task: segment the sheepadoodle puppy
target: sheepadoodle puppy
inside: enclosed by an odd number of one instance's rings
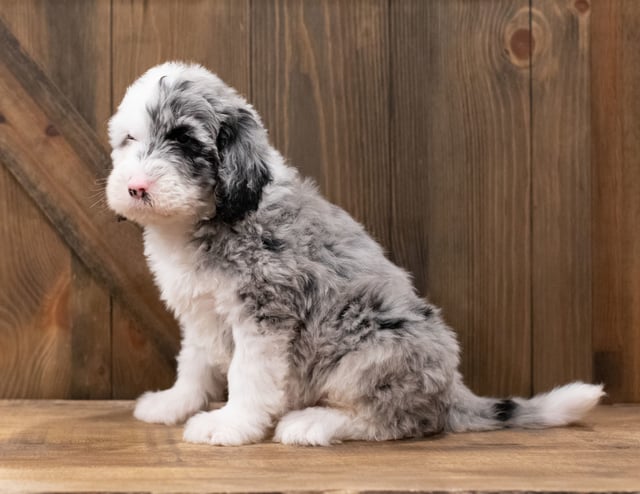
[[[179,321],[182,333],[177,380],[171,389],[141,395],[133,414],[142,421],[170,424],[186,421],[184,440],[219,445],[238,445],[270,439],[287,444],[326,445],[345,440],[386,440],[426,436],[442,432],[480,431],[509,427],[555,427],[575,421],[600,400],[603,387],[575,382],[529,400],[476,397],[465,385],[458,371],[459,349],[456,337],[440,317],[438,309],[417,296],[407,273],[386,259],[380,246],[344,211],[322,198],[311,180],[303,180],[271,145],[257,112],[238,93],[201,66],[171,62],[154,67],[131,85],[109,125],[113,164],[107,187],[108,203],[115,213],[143,225],[145,253],[163,299]],[[206,411],[211,400],[222,400],[228,391],[228,401],[221,409]]]

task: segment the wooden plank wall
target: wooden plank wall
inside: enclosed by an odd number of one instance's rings
[[[3,297],[2,307],[12,311],[21,321],[3,318],[2,325],[3,348],[0,363],[3,377],[0,391],[3,397],[48,397],[107,398],[111,396],[111,349],[109,292],[99,285],[51,227],[43,215],[2,166],[0,172],[5,192],[10,188],[14,200],[2,193],[2,201],[11,230],[0,241],[3,249],[9,249],[9,256],[3,255],[2,266],[23,274],[17,280],[3,280],[0,289]],[[105,136],[104,123],[110,115],[110,43],[109,26],[103,22],[109,15],[109,3],[97,1],[66,1],[64,10],[51,2],[35,0],[1,2],[1,16],[25,49],[67,96],[89,124]],[[91,184],[91,193],[99,197],[99,184]],[[5,370],[3,362],[16,359],[10,371]],[[27,290],[25,294],[15,291],[16,287]],[[21,238],[20,243],[14,243],[13,238]]]
[[[591,53],[592,121],[592,178],[593,212],[592,219],[593,241],[593,345],[595,378],[607,383],[610,396],[619,401],[640,401],[640,137],[640,28],[640,3],[629,0],[602,0],[593,4]]]
[[[587,378],[592,375],[591,334],[591,201],[589,75],[589,32],[591,13],[587,2],[560,0],[540,0],[534,2],[531,14],[532,41],[530,48],[532,54],[531,113],[532,142],[531,149],[531,229],[533,373],[533,389],[539,391],[558,385],[562,381]]]
[[[476,392],[499,394],[530,394],[531,386],[530,246],[529,241],[530,109],[528,52],[513,53],[510,42],[511,33],[528,28],[528,1],[458,2],[434,2],[428,5],[418,0],[399,3],[391,18],[392,60],[392,151],[394,172],[391,190],[394,205],[392,220],[393,241],[391,247],[395,260],[418,274],[418,287],[443,308],[446,319],[458,330],[463,350],[463,371],[469,384]]]
[[[392,259],[412,272],[418,290],[442,307],[446,318],[458,332],[463,349],[462,369],[470,386],[479,393],[528,395],[572,379],[603,380],[613,401],[640,401],[640,266],[639,257],[640,169],[635,162],[640,140],[640,107],[633,89],[640,81],[640,64],[635,64],[640,8],[633,0],[349,0],[192,0],[0,0],[0,15],[23,46],[106,143],[106,122],[130,82],[148,67],[168,59],[194,60],[212,69],[251,100],[262,115],[273,142],[303,173],[316,179],[325,195],[361,220],[388,251]],[[155,328],[141,327],[126,304],[113,297],[72,251],[5,167],[0,165],[0,250],[0,397],[131,398],[147,389],[169,386],[174,376],[174,361],[149,338]],[[100,183],[90,185],[100,208]]]

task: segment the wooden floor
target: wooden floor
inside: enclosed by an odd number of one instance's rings
[[[461,491],[484,492],[507,491],[640,491],[640,406],[601,406],[579,426],[541,431],[508,430],[486,433],[460,434],[422,440],[381,443],[348,443],[327,448],[288,447],[271,443],[231,448],[186,444],[181,441],[181,428],[145,424],[132,419],[132,402],[118,401],[73,402],[69,401],[0,401],[0,492],[22,491],[41,492],[101,491],[106,492],[214,492],[423,491]]]

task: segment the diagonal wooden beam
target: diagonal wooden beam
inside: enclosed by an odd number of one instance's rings
[[[117,223],[114,215],[104,207],[95,207],[99,180],[107,176],[111,159],[97,136],[64,96],[22,49],[5,24],[0,21],[0,161],[6,166],[55,226],[72,249],[94,274],[111,289],[113,294],[124,302],[138,320],[163,357],[169,360],[174,358],[179,334],[175,321],[162,304],[143,257],[139,228],[129,222]]]

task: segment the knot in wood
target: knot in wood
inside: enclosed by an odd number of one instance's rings
[[[510,50],[514,57],[521,61],[529,59],[534,47],[535,41],[529,29],[521,28],[512,33],[509,44]]]
[[[574,4],[575,7],[578,12],[582,14],[587,13],[590,8],[590,4],[588,0],[577,0]]]
[[[53,124],[49,124],[45,129],[45,134],[50,137],[55,137],[60,135],[59,131],[57,129]]]

